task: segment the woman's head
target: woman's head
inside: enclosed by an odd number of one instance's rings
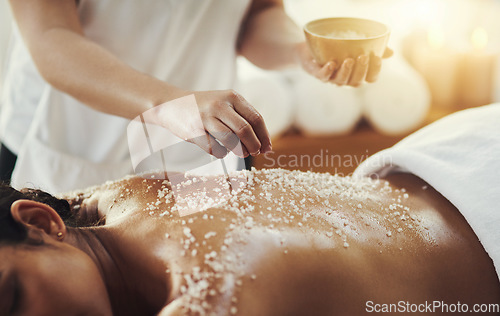
[[[69,241],[76,232],[67,230],[61,215],[70,221],[69,205],[66,201],[57,199],[44,192],[33,190],[18,191],[1,184],[0,189],[0,315],[111,315],[109,300],[102,276],[97,267],[96,262],[86,253],[77,247],[75,242]]]
[[[24,189],[19,191],[5,184],[0,184],[0,243],[18,243],[27,241],[27,230],[22,224],[14,220],[11,211],[12,204],[19,200],[30,200],[43,203],[53,208],[65,222],[68,226],[72,226],[74,222],[69,203],[65,200],[58,199],[47,193],[40,190],[30,189]]]

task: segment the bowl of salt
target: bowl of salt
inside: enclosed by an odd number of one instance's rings
[[[304,26],[304,31],[308,45],[315,60],[322,66],[330,61],[334,61],[339,66],[346,58],[351,58],[356,59],[359,55],[375,56],[382,57],[389,39],[390,31],[388,27],[382,23],[367,19],[343,17],[337,17],[333,18],[328,18],[311,21]]]

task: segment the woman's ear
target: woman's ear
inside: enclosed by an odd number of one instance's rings
[[[53,208],[46,204],[26,199],[22,199],[14,202],[11,206],[11,213],[15,221],[23,225],[28,229],[33,228],[44,231],[47,234],[60,241],[66,234],[66,227],[63,221],[57,212]]]

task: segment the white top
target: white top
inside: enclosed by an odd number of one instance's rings
[[[130,159],[126,131],[129,120],[101,113],[94,110],[52,87],[41,79],[16,29],[9,60],[3,96],[1,131],[2,140],[18,157],[12,181],[14,187],[35,186],[53,193],[81,188],[115,179],[134,172]],[[150,0],[146,3],[136,0],[81,0],[78,9],[85,35],[105,48],[132,67],[181,88],[198,91],[228,89],[233,86],[235,75],[236,43],[241,23],[250,0]],[[199,157],[199,151],[183,153],[181,161],[196,161]],[[235,169],[237,162],[236,156],[228,156],[226,163],[229,169]],[[169,170],[175,169],[180,157],[173,157],[172,162],[165,164]],[[220,162],[215,162],[215,172],[222,172]]]
[[[407,137],[391,148],[382,151],[372,156],[362,163],[355,171],[354,176],[385,175],[396,170],[409,172],[423,179],[450,201],[463,215],[478,237],[487,252],[492,259],[498,275],[500,276],[500,120],[500,103],[457,112],[427,126]]]

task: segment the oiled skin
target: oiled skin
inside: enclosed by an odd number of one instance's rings
[[[171,211],[172,217],[158,215],[173,205],[162,204],[157,210],[144,210],[149,202],[158,201],[157,193],[162,187],[162,181],[132,178],[95,188],[85,194],[86,198],[79,212],[82,219],[106,216],[106,224],[96,229],[103,237],[120,242],[113,245],[126,256],[140,256],[141,265],[166,286],[151,287],[146,279],[137,287],[151,297],[151,310],[157,310],[162,315],[195,314],[184,306],[193,303],[192,297],[182,293],[183,275],[192,273],[194,267],[200,267],[201,271],[211,271],[212,267],[206,264],[205,255],[213,251],[238,258],[237,277],[232,270],[210,282],[209,288],[218,289],[224,281],[229,283],[224,290],[203,298],[210,305],[204,310],[218,314],[259,315],[357,315],[364,314],[367,300],[383,305],[405,300],[412,304],[436,301],[442,301],[448,304],[465,304],[500,303],[500,285],[492,263],[472,230],[456,208],[429,185],[411,174],[391,174],[387,179],[392,192],[373,190],[357,203],[347,202],[337,195],[328,197],[335,210],[329,220],[311,216],[306,220],[298,215],[287,223],[275,221],[270,229],[268,216],[279,217],[281,212],[266,209],[271,203],[261,196],[262,184],[257,181],[249,190],[256,200],[251,203],[255,208],[251,214],[253,226],[230,228],[231,220],[239,217],[233,211],[222,208],[214,208],[182,217]],[[301,203],[302,198],[295,195],[293,189],[283,191],[274,189],[269,192],[277,198],[283,196],[287,202],[294,200],[303,212],[324,213],[326,208],[311,194],[314,202]],[[186,239],[184,227],[189,227],[199,246],[192,242],[184,254],[181,241]],[[333,231],[331,218],[340,225],[341,235],[325,236],[326,232]],[[221,247],[228,231],[235,241],[222,252]],[[410,211],[389,208],[394,203],[404,205]],[[202,237],[208,232],[216,232],[209,240]],[[204,185],[218,185],[210,178]],[[264,176],[257,174],[255,179],[266,181]]]

